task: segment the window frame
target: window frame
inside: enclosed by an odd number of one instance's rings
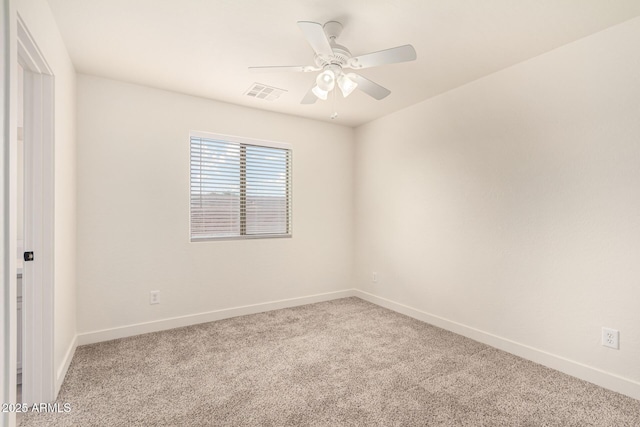
[[[238,240],[269,239],[289,238],[293,237],[293,223],[292,219],[293,203],[293,150],[291,144],[282,142],[258,139],[200,131],[190,131],[188,140],[189,144],[188,192],[189,198],[189,225],[188,229],[189,235],[189,239],[190,243],[213,241]],[[191,138],[198,138],[238,144],[242,151],[246,151],[246,145],[269,148],[280,149],[289,151],[288,165],[287,211],[286,209],[287,221],[287,233],[277,234],[245,234],[211,237],[194,237],[192,227],[191,200]],[[241,189],[240,204],[240,210],[246,203],[246,188]],[[245,221],[240,223],[240,233],[246,233],[246,215]],[[240,173],[240,180],[246,180],[246,169],[244,174]],[[241,164],[241,169],[246,168],[246,164]]]

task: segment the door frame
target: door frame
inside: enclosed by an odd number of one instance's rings
[[[22,399],[24,403],[52,402],[55,398],[54,339],[54,109],[54,74],[20,16],[17,13],[17,60],[24,69],[24,180],[24,251],[34,251],[35,261],[24,263],[22,280],[23,286],[23,322]],[[14,166],[12,186],[16,185],[17,171]],[[17,149],[17,139],[11,141]],[[16,215],[16,208],[9,213]]]
[[[0,235],[0,254],[2,261],[0,269],[2,273],[0,299],[3,314],[0,318],[0,336],[2,343],[2,350],[0,354],[0,365],[2,369],[0,373],[0,394],[3,402],[15,402],[16,380],[13,367],[16,362],[14,349],[16,340],[16,333],[11,331],[15,328],[16,306],[15,302],[16,296],[15,289],[16,277],[9,272],[15,271],[15,230],[11,223],[12,218],[9,212],[15,198],[11,185],[11,159],[13,154],[10,150],[12,134],[10,124],[12,120],[12,101],[11,82],[15,80],[11,68],[14,49],[12,41],[13,20],[11,19],[12,13],[12,3],[8,0],[0,0],[0,101],[0,126],[2,145],[0,152],[1,171],[0,180],[1,205],[0,216],[1,220]],[[9,426],[15,424],[15,414],[9,413],[0,413],[0,426]]]

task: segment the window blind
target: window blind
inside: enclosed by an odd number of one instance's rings
[[[233,238],[286,237],[291,235],[291,149],[244,142],[241,138],[226,137],[222,138],[191,135],[190,140],[190,224],[191,240],[199,240]]]

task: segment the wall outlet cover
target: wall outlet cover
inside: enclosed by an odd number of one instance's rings
[[[159,304],[160,302],[160,291],[158,290],[154,291],[151,291],[150,294],[149,300],[149,304],[153,305],[154,304]]]
[[[615,349],[619,349],[619,331],[614,329],[602,327],[602,345],[608,347]]]

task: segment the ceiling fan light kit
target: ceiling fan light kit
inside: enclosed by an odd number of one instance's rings
[[[358,74],[352,73],[345,74],[343,69],[361,69],[383,65],[416,60],[417,55],[414,48],[410,45],[406,45],[354,57],[346,47],[337,44],[336,40],[341,34],[343,27],[338,21],[330,21],[322,25],[315,22],[299,21],[298,25],[315,53],[314,61],[316,66],[281,66],[249,67],[250,72],[276,72],[281,71],[310,72],[321,71],[316,78],[315,84],[309,90],[302,100],[301,104],[314,104],[318,99],[327,100],[328,94],[334,90],[336,84],[345,98],[358,88],[375,99],[380,100],[391,94],[389,90]],[[338,115],[334,112],[330,118],[334,118]]]

